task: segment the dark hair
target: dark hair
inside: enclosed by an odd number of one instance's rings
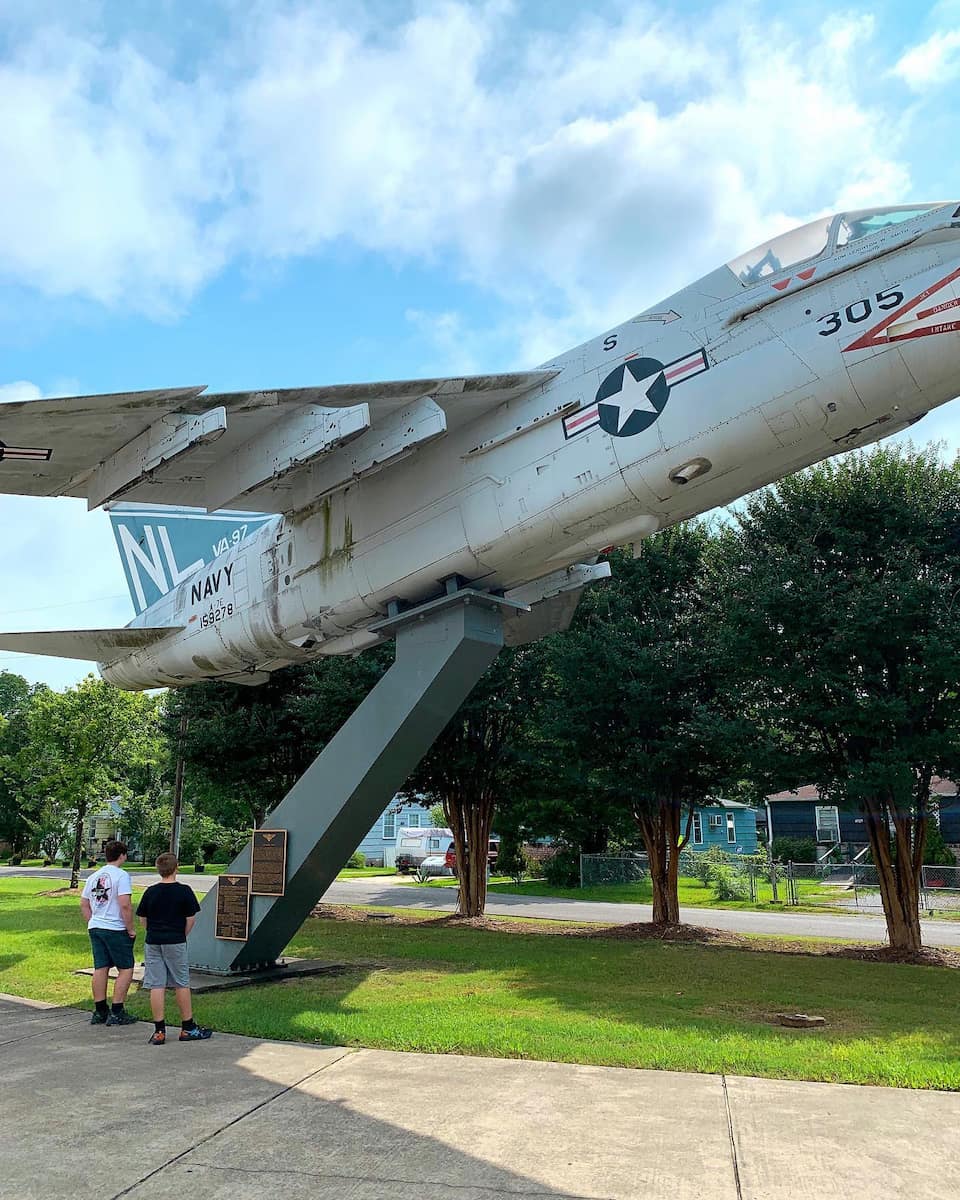
[[[110,863],[115,861],[128,853],[128,847],[123,842],[116,840],[109,840],[104,847],[104,854],[106,862]]]
[[[170,852],[163,852],[156,858],[155,863],[156,868],[161,877],[167,878],[173,875],[177,870],[179,865],[177,856]]]

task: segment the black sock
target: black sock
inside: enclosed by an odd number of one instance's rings
[[[188,1032],[196,1027],[195,1021],[192,1017],[187,1019],[182,1019],[181,1029]]]
[[[101,1015],[107,1015],[109,1010],[106,999],[95,1002],[96,1012]]]
[[[165,1020],[161,1020],[157,1021],[154,1021],[155,1027],[155,1031],[159,1033],[164,1033],[166,1028]]]
[[[123,1002],[118,1003],[114,1002],[111,1007],[114,1015],[122,1013],[124,1010],[124,1006]]]

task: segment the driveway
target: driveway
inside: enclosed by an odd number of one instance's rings
[[[936,1200],[960,1194],[960,1158],[954,1153],[960,1096],[955,1094],[521,1061],[402,1053],[273,1042],[218,1033],[206,1043],[147,1046],[148,1024],[122,1028],[90,1027],[88,1014],[0,996],[2,1195],[27,1200],[367,1200],[413,1195],[424,1200],[785,1200],[834,1194],[865,1200]]]

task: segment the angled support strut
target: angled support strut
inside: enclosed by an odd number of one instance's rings
[[[246,943],[215,938],[216,895],[213,891],[204,903],[188,942],[191,965],[202,970],[224,974],[256,970],[274,963],[360,842],[503,647],[503,614],[527,609],[525,605],[465,588],[384,621],[379,628],[396,636],[396,661],[268,818],[265,827],[288,830],[286,891],[282,897],[251,896],[249,937]],[[250,871],[251,852],[249,846],[233,861],[227,873],[245,874]]]

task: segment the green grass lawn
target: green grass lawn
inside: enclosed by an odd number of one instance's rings
[[[779,886],[780,901],[775,904],[772,899],[772,890],[769,882],[759,882],[757,901],[746,900],[718,901],[712,889],[693,877],[681,877],[678,882],[679,903],[683,907],[752,910],[784,909],[790,911],[823,911],[835,894],[821,890],[816,880],[797,880],[800,906],[789,906],[785,903],[786,883]],[[650,879],[631,884],[592,885],[584,887],[559,887],[540,880],[525,880],[518,885],[512,880],[498,878],[490,882],[489,891],[525,895],[623,903],[649,904],[653,900]],[[811,902],[821,901],[814,906]]]
[[[960,971],[684,944],[551,936],[536,932],[487,932],[424,914],[422,922],[309,920],[289,948],[291,953],[351,964],[346,973],[197,997],[197,1017],[221,1030],[260,1036],[359,1046],[819,1080],[960,1089]],[[51,881],[0,879],[0,991],[89,1008],[89,979],[71,973],[88,962],[88,942],[75,898],[41,896]],[[822,1013],[830,1024],[823,1030],[797,1031],[772,1025],[770,1015],[783,1010]],[[129,1004],[138,1015],[148,1016],[147,996],[135,995]]]

